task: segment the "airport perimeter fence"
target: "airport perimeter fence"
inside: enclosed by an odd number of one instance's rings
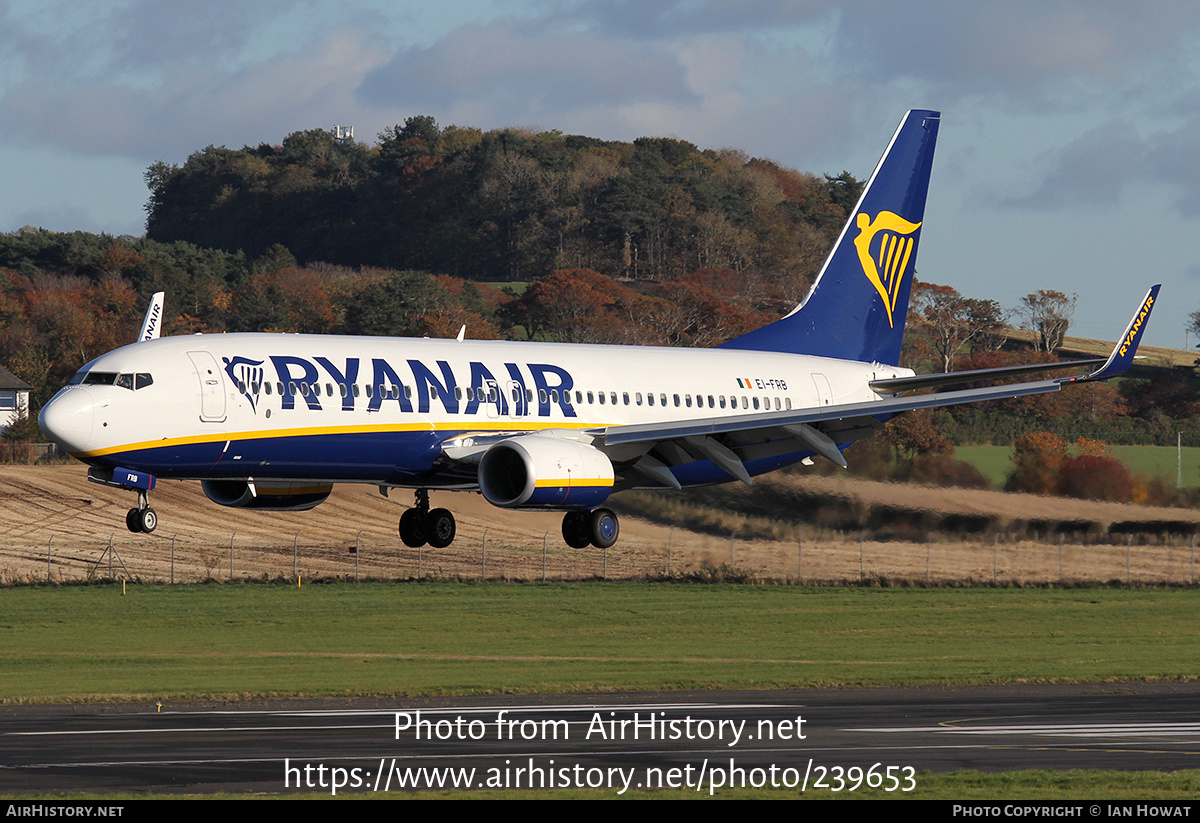
[[[286,542],[233,534],[221,545],[180,534],[146,536],[114,531],[106,540],[55,535],[42,546],[0,547],[0,585],[118,579],[152,583],[191,583],[205,581],[346,581],[435,579],[549,581],[676,579],[703,581],[867,585],[1011,585],[1113,583],[1136,585],[1194,585],[1197,581],[1195,534],[1135,534],[1088,538],[1075,534],[1046,534],[1037,539],[999,534],[921,542],[883,542],[845,533],[823,532],[786,542],[714,537],[671,531],[662,546],[632,540],[607,550],[566,548],[558,534],[548,532],[520,540],[491,538],[461,539],[447,549],[410,549],[393,540],[360,532],[336,543],[306,540],[302,531]]]

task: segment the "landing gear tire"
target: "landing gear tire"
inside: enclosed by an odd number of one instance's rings
[[[456,534],[456,525],[455,520],[451,512],[442,508],[430,510],[426,522],[428,542],[431,547],[439,549],[448,547],[453,541]]]
[[[141,510],[135,507],[128,510],[126,517],[126,524],[129,531],[134,533],[138,533],[142,532],[141,519]]]
[[[598,548],[607,549],[616,543],[619,536],[619,520],[613,511],[603,508],[593,510],[590,514],[590,538],[592,545]]]
[[[565,513],[562,523],[562,531],[563,539],[570,548],[581,549],[588,547],[591,543],[590,522],[590,513],[574,511]]]
[[[157,528],[157,513],[151,508],[147,507],[139,510],[138,516],[140,531],[147,533],[151,533]]]
[[[417,509],[409,509],[403,513],[399,521],[399,535],[403,543],[410,548],[421,548],[428,540],[428,529],[425,515]]]

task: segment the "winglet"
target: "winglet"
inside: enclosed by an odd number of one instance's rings
[[[160,331],[165,297],[165,292],[156,292],[153,296],[144,318],[138,338],[138,342],[158,339]]]
[[[1160,288],[1162,284],[1156,284],[1150,288],[1125,330],[1124,334],[1120,337],[1108,359],[1101,368],[1082,378],[1066,378],[1060,382],[1085,382],[1105,380],[1122,375],[1132,364]]]

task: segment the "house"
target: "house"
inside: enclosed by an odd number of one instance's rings
[[[19,420],[26,418],[29,414],[31,386],[0,365],[0,430],[5,429]]]

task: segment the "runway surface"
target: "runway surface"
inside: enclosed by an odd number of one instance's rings
[[[963,769],[1078,768],[1169,771],[1200,766],[1200,683],[893,689],[714,692],[423,699],[384,701],[304,701],[215,705],[115,705],[4,707],[0,712],[0,792],[132,791],[177,792],[399,791],[442,786],[447,788],[592,786],[609,790],[670,785],[719,794],[731,783],[793,786],[811,792],[842,790],[874,781],[899,793],[920,785],[921,772]]]

